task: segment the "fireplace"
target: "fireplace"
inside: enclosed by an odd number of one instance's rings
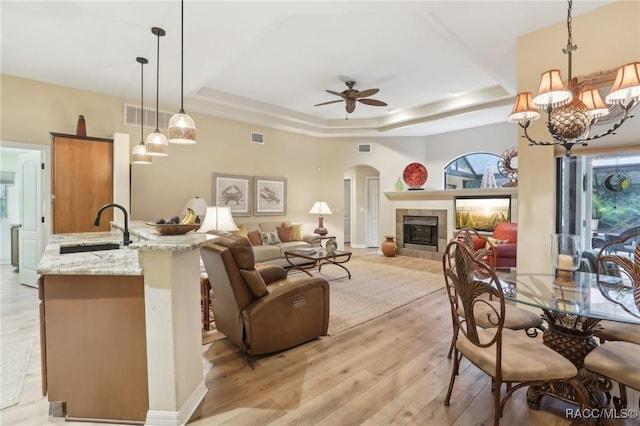
[[[403,216],[403,247],[408,249],[429,251],[438,252],[438,216]]]

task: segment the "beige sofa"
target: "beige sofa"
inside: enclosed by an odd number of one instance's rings
[[[320,245],[320,235],[316,234],[302,234],[302,225],[279,222],[261,222],[259,223],[249,223],[239,224],[239,231],[234,231],[236,235],[246,236],[250,240],[254,254],[255,262],[261,264],[273,264],[284,267],[290,266],[290,264],[285,258],[284,252],[301,248],[308,248]],[[299,263],[305,259],[298,258],[292,261]],[[288,236],[287,228],[291,229],[291,234]],[[274,234],[278,236],[278,239],[273,239]]]

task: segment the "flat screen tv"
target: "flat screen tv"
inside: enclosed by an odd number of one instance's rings
[[[503,196],[463,196],[455,197],[454,202],[456,225],[456,229],[468,228],[472,228],[479,231],[493,231],[498,223],[511,221],[511,195]]]

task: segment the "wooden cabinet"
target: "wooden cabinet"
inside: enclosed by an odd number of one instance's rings
[[[144,290],[143,276],[61,275],[44,275],[39,282],[41,334],[43,395],[48,395],[48,401],[65,402],[67,418],[144,422],[149,408]]]
[[[113,213],[111,209],[105,211],[101,219],[101,224],[98,228],[94,226],[94,220],[98,210],[102,205],[113,202],[113,139],[108,139],[51,133],[52,149],[52,199],[53,233],[65,233],[105,231],[109,230],[109,222],[113,220]]]

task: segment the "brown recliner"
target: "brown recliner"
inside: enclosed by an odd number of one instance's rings
[[[285,269],[274,265],[255,266],[253,251],[249,239],[226,233],[220,234],[212,244],[201,247],[201,255],[215,297],[213,305],[214,318],[217,330],[225,335],[247,355],[259,355],[284,350],[327,334],[329,315],[329,286],[327,280],[320,278],[307,278],[296,281],[288,280]]]

